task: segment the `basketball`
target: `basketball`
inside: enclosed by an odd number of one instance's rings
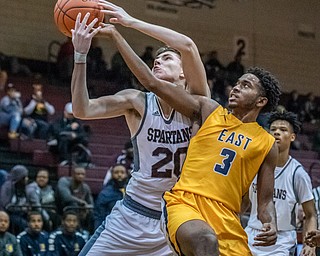
[[[71,31],[75,26],[76,18],[79,12],[81,13],[81,20],[84,18],[85,14],[89,12],[90,16],[87,23],[88,25],[94,18],[98,18],[98,21],[94,27],[98,27],[100,22],[103,22],[104,18],[104,14],[99,10],[103,9],[98,5],[98,0],[58,0],[55,6],[54,11],[54,19],[57,26],[60,31],[68,37],[72,37]]]

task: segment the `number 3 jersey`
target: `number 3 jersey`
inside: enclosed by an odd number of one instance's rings
[[[173,110],[167,120],[164,116],[156,95],[152,93],[146,93],[146,99],[145,112],[136,135],[132,137],[132,142],[134,150],[134,168],[131,174],[132,176],[127,187],[126,192],[132,199],[149,208],[154,210],[161,211],[161,197],[164,192],[171,189],[176,182],[179,175],[185,158],[191,135],[191,120],[179,113]]]
[[[180,178],[172,190],[180,190],[190,192],[196,194],[221,202],[232,211],[239,212],[243,195],[247,192],[252,181],[269,151],[274,143],[274,138],[255,122],[248,123],[244,123],[238,119],[232,114],[227,112],[223,107],[219,106],[216,110],[211,113],[195,136],[191,139],[187,155]]]

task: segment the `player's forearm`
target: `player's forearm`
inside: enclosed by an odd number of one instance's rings
[[[193,41],[188,37],[180,33],[165,27],[160,26],[153,24],[148,23],[134,18],[130,24],[129,28],[130,27],[156,39],[177,50],[182,54],[185,52],[191,51],[192,49],[196,49],[196,47]]]
[[[114,30],[112,34],[112,38],[116,46],[123,58],[130,70],[144,87],[149,90],[153,90],[152,89],[151,87],[155,78],[152,73],[150,69],[133,50],[130,46],[122,36],[117,30]]]
[[[86,64],[76,64],[75,62],[74,67],[71,83],[72,105],[72,110],[75,117],[81,118],[85,118],[87,115],[87,110],[89,106],[89,97],[87,88],[86,77]]]
[[[258,209],[258,218],[263,224],[266,223],[270,223],[276,227],[277,227],[276,220],[276,214],[274,204],[272,200],[268,201],[270,202],[259,204]]]

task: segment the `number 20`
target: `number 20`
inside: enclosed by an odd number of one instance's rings
[[[225,157],[222,162],[222,164],[215,164],[214,169],[214,171],[221,174],[225,176],[227,176],[229,172],[233,162],[236,155],[236,152],[232,150],[227,148],[223,148],[220,154],[221,156]]]

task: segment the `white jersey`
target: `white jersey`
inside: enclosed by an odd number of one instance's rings
[[[275,177],[274,194],[273,194],[277,216],[277,226],[279,231],[284,231],[295,230],[296,224],[296,207],[297,203],[301,204],[313,199],[312,188],[310,177],[299,162],[290,156],[286,164],[282,167],[276,167],[275,172]],[[257,175],[251,185],[249,191],[249,197],[252,204],[250,217],[247,225],[255,229],[262,229],[262,223],[257,218]]]
[[[136,135],[132,137],[132,142],[134,150],[134,168],[131,174],[132,176],[126,189],[126,193],[135,201],[153,210],[161,211],[161,197],[164,192],[171,189],[176,182],[181,170],[185,158],[191,135],[191,120],[179,113],[173,110],[168,119],[164,117],[161,107],[155,94],[151,93],[146,93],[146,100],[145,113]]]

